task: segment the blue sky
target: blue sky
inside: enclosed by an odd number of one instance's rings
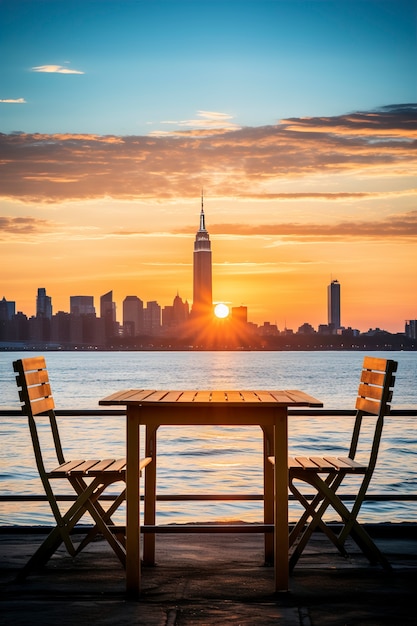
[[[326,288],[331,276],[342,284],[342,324],[365,330],[373,325],[400,332],[406,319],[417,319],[415,284],[417,221],[417,4],[416,0],[282,0],[228,1],[0,0],[0,250],[3,268],[0,297],[16,301],[17,310],[33,314],[37,286],[45,287],[53,299],[54,311],[67,310],[70,294],[101,295],[112,289],[119,309],[126,294],[169,306],[177,293],[192,302],[192,249],[199,218],[201,190],[204,186],[206,224],[213,241],[213,300],[248,306],[248,319],[258,324],[267,320],[296,329],[304,323],[327,323]]]
[[[34,0],[1,0],[0,9],[0,130],[49,133],[144,134],[172,129],[204,126],[219,118],[207,114],[220,114],[223,122],[231,127],[269,125],[287,117],[334,115],[416,100],[416,0],[320,0],[190,1]]]

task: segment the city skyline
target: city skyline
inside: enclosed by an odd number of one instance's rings
[[[144,301],[171,302],[176,292],[191,303],[195,204],[202,187],[215,251],[213,255],[213,299],[234,306],[246,306],[254,323],[270,322],[296,328],[308,320],[315,327],[327,320],[326,287],[335,275],[343,286],[343,323],[364,331],[376,324],[392,333],[403,331],[404,320],[417,318],[417,299],[414,287],[417,252],[416,174],[417,92],[415,77],[417,5],[414,0],[248,0],[205,3],[161,0],[115,1],[4,0],[0,5],[0,143],[0,251],[2,267],[1,293],[29,315],[35,314],[34,289],[43,284],[53,298],[55,310],[67,310],[69,294],[92,294],[96,300],[111,289],[119,312],[125,295],[139,293]]]
[[[122,302],[122,319],[117,314],[117,306],[113,299],[113,290],[100,296],[100,315],[96,315],[94,297],[89,295],[69,295],[70,308],[69,313],[76,316],[91,314],[101,318],[104,322],[106,329],[105,333],[106,337],[117,336],[133,337],[140,335],[156,335],[161,331],[169,332],[174,327],[180,328],[191,322],[194,327],[193,333],[198,337],[206,326],[208,334],[204,337],[204,341],[210,341],[210,328],[217,317],[237,321],[241,329],[247,327],[247,322],[253,329],[260,325],[253,323],[248,315],[248,307],[234,307],[220,301],[213,301],[212,255],[210,236],[206,226],[206,217],[204,211],[204,194],[202,189],[198,229],[195,236],[193,258],[193,298],[191,308],[187,300],[183,301],[178,291],[171,305],[161,305],[157,300],[143,301],[137,294],[125,296]],[[333,334],[343,330],[359,332],[364,330],[342,325],[341,310],[341,286],[338,280],[332,278],[327,288],[327,324],[323,321],[315,329],[307,319],[298,327],[297,332],[321,332]],[[46,288],[42,287],[37,290],[36,307],[36,317],[50,320],[53,314],[52,299],[46,292]],[[284,328],[280,328],[270,320],[264,320],[263,325],[268,333],[294,331],[286,322]],[[219,315],[217,309],[219,304],[225,309]],[[376,330],[385,331],[377,325]],[[409,320],[404,320],[406,329]],[[375,330],[370,326],[367,331]],[[240,310],[244,310],[243,318]]]
[[[145,300],[136,294],[125,295],[121,301],[119,307],[113,299],[113,290],[98,296],[100,303],[100,312],[97,316],[107,320],[107,325],[118,324],[123,327],[125,319],[125,308],[128,300],[140,300],[143,310],[147,310],[144,305],[148,305],[149,315],[154,318],[154,322],[158,326],[161,321],[163,327],[163,310],[172,308],[178,299],[189,311],[190,319],[194,317],[205,319],[208,324],[216,315],[216,304],[225,305],[228,310],[226,317],[232,316],[232,309],[244,308],[248,314],[248,307],[213,299],[212,268],[212,254],[210,236],[206,226],[203,196],[202,192],[199,220],[199,227],[195,235],[192,274],[193,296],[190,309],[190,303],[187,299],[183,302],[178,290],[172,300],[172,304],[161,304],[156,300]],[[371,324],[367,329],[354,327],[348,323],[342,324],[341,311],[342,306],[341,293],[341,286],[338,280],[331,277],[331,281],[326,288],[327,298],[326,302],[327,316],[327,322],[323,319],[314,327],[303,313],[304,321],[297,325],[298,329],[304,326],[311,326],[315,331],[327,326],[334,331],[346,328],[361,332],[365,332],[374,328]],[[50,319],[53,314],[52,296],[46,293],[46,287],[37,288],[37,294],[35,304],[35,315],[26,317],[46,317]],[[61,309],[55,312],[70,312],[82,306],[80,302],[88,302],[91,309],[96,309],[94,295],[82,295],[69,295],[69,310]],[[274,321],[264,319],[261,325],[250,319],[250,312],[247,321],[256,326],[267,325],[271,324],[280,331],[293,330],[292,326],[285,321],[282,328]],[[402,328],[395,332],[404,333],[404,325],[412,318],[406,318]],[[381,327],[374,321],[376,329],[391,332]],[[12,303],[3,294],[3,302]],[[159,310],[159,314],[153,312],[154,306]],[[17,307],[15,311],[27,315]],[[126,319],[131,319],[133,315],[129,314]],[[118,311],[122,311],[122,318],[120,318]],[[154,315],[159,316],[159,323]],[[45,314],[46,309],[49,313]]]

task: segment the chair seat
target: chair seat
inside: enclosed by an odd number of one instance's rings
[[[121,459],[89,460],[82,459],[69,461],[61,464],[48,473],[49,478],[65,478],[73,475],[85,477],[96,477],[102,475],[103,477],[112,476],[119,474],[121,479],[123,479],[126,471],[126,458]],[[150,463],[152,457],[146,457],[140,460],[140,471]]]
[[[329,456],[325,457],[313,456],[309,457],[301,456],[298,457],[288,456],[288,467],[290,474],[296,474],[298,470],[303,471],[309,471],[313,473],[337,473],[342,471],[345,473],[355,473],[362,474],[366,472],[368,466],[359,463],[348,457],[341,457]],[[275,457],[269,455],[268,460],[271,464],[275,464]]]
[[[357,462],[350,458],[345,456],[330,456],[323,456],[325,457],[315,456],[304,457],[306,456],[289,457],[288,461],[288,465],[290,472],[297,472],[297,470],[308,471],[319,473],[330,473],[334,472],[357,473],[362,474],[367,470],[367,466]]]

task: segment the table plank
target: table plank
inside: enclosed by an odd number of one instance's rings
[[[187,391],[183,391],[177,401],[178,403],[187,402],[193,402],[198,392],[195,390],[185,390]]]
[[[178,401],[182,395],[182,392],[179,390],[172,390],[174,391],[169,391],[164,394],[166,395],[161,396],[159,402],[163,403],[168,402],[178,402]]]
[[[198,403],[203,402],[207,402],[205,403],[211,402],[211,397],[212,391],[206,390],[199,390],[196,395],[194,399],[194,402]]]

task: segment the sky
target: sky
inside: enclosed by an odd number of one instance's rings
[[[37,287],[45,287],[55,310],[69,311],[69,295],[93,295],[98,311],[100,295],[112,290],[120,323],[123,299],[129,294],[170,306],[177,293],[192,304],[192,251],[204,188],[204,209],[213,252],[213,300],[233,306],[247,305],[249,320],[261,325],[266,320],[295,330],[306,321],[316,327],[327,322],[327,284],[336,279],[341,283],[342,325],[364,331],[377,327],[403,333],[405,319],[416,319],[417,217],[417,0],[253,0],[228,1],[0,0],[0,297],[16,301],[16,310],[35,315]]]

